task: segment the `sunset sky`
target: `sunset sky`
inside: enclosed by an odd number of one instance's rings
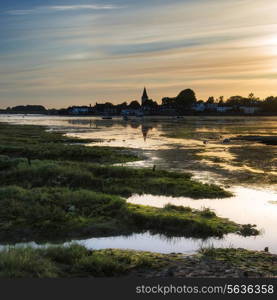
[[[107,101],[117,103],[141,98],[142,88],[146,85],[150,97],[159,102],[163,96],[176,96],[181,89],[190,88],[195,90],[197,98],[205,100],[211,95],[218,97],[222,95],[226,97],[238,94],[246,96],[251,92],[260,97],[277,95],[277,0],[271,0],[106,0],[99,1],[87,0],[10,0],[0,2],[0,107],[4,107],[25,104],[41,104],[49,107],[66,107],[73,104],[84,105]]]

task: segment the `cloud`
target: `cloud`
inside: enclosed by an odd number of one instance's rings
[[[10,10],[6,12],[6,14],[15,16],[19,15],[40,14],[44,14],[54,12],[64,12],[68,11],[87,10],[110,10],[117,9],[120,7],[115,5],[107,4],[92,4],[90,5],[65,5],[45,6],[41,6],[35,7],[31,9],[25,10],[27,9],[14,10]]]
[[[25,104],[32,100],[53,106],[65,106],[102,99],[118,102],[133,99],[141,94],[140,88],[146,85],[153,99],[159,100],[164,96],[174,96],[182,89],[188,87],[195,89],[198,97],[204,99],[211,95],[217,95],[248,94],[252,91],[261,97],[276,93],[277,71],[277,26],[275,13],[277,8],[277,0],[219,0],[105,0],[92,4],[92,0],[76,0],[74,5],[70,5],[74,0],[66,0],[67,5],[61,5],[61,0],[52,0],[51,3],[32,6],[21,6],[21,9],[10,11],[0,18],[0,59],[1,63],[0,78],[0,107],[21,103]],[[14,17],[22,15],[21,20],[15,23]]]
[[[118,8],[117,6],[113,5],[102,5],[94,4],[92,5],[67,5],[51,6],[45,7],[49,10],[58,11],[75,10],[81,10],[85,9],[92,10],[101,10],[110,9],[114,9]]]

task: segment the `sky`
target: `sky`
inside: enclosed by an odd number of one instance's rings
[[[93,0],[0,0],[0,107],[28,104],[38,104],[57,108],[75,105],[85,105],[106,102],[120,103],[140,98],[145,85],[148,90],[149,97],[160,103],[162,97],[173,97],[186,88],[191,88],[195,91],[197,98],[205,100],[209,97],[240,95],[246,96],[252,92],[260,98],[277,94],[277,0],[271,0],[110,0],[97,1]]]

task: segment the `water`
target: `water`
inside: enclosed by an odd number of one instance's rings
[[[0,120],[11,123],[45,125],[51,130],[61,130],[71,136],[82,138],[101,139],[97,145],[128,147],[146,158],[138,162],[130,163],[128,165],[143,167],[155,165],[159,168],[192,172],[197,179],[206,182],[211,182],[223,185],[234,193],[235,197],[224,199],[210,199],[195,200],[188,198],[178,198],[148,195],[134,195],[127,201],[134,203],[161,207],[168,203],[196,208],[208,207],[214,210],[219,216],[229,218],[236,222],[244,224],[255,224],[263,231],[259,237],[243,237],[233,234],[226,235],[223,239],[210,239],[206,240],[187,238],[167,238],[161,235],[152,235],[148,232],[129,236],[107,237],[73,241],[94,249],[109,248],[120,248],[151,251],[165,253],[176,252],[193,253],[201,247],[212,245],[219,247],[241,247],[249,249],[261,250],[268,246],[272,253],[277,253],[277,186],[271,182],[276,182],[276,167],[277,147],[258,144],[242,141],[234,141],[227,145],[222,143],[223,139],[241,135],[277,135],[277,117],[190,117],[180,120],[169,118],[136,118],[127,122],[118,117],[112,120],[105,120],[95,117],[71,117],[27,116],[15,115],[11,116],[3,115]],[[202,140],[207,140],[209,144],[204,144]],[[34,242],[29,245],[38,247]]]

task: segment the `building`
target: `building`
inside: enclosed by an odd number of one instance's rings
[[[197,112],[202,112],[206,110],[206,108],[205,104],[201,102],[202,103],[196,103],[196,104],[192,106],[192,109]]]
[[[85,115],[91,113],[93,109],[92,109],[91,105],[89,106],[73,106],[68,108],[68,113],[74,115]]]
[[[146,88],[144,87],[143,95],[142,96],[141,101],[141,105],[144,106],[144,105],[149,99],[148,95],[147,94]]]
[[[223,113],[233,110],[233,107],[231,106],[219,106],[216,108],[217,112],[222,113]]]
[[[217,111],[218,103],[208,103],[206,102],[205,104],[206,110],[213,111]]]
[[[99,115],[116,115],[117,113],[117,109],[112,103],[108,102],[104,103],[96,103],[95,107],[94,108],[94,112]]]
[[[143,116],[143,114],[141,110],[142,109],[133,109],[127,108],[129,109],[125,109],[121,111],[121,115],[126,116]]]
[[[253,106],[240,106],[239,109],[245,114],[253,114],[257,113],[260,109],[259,107]]]

